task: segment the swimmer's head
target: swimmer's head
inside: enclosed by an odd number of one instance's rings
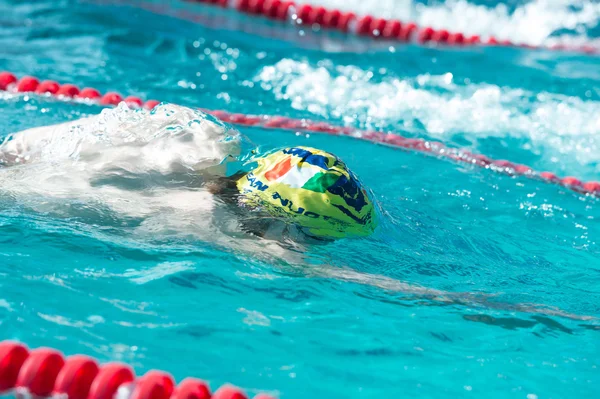
[[[283,219],[287,222],[295,224],[310,236],[329,239],[356,236],[367,236],[373,232],[377,224],[377,216],[372,202],[357,178],[338,157],[332,154],[309,147],[292,147],[278,151],[257,159],[258,166],[237,181],[237,188],[241,194],[240,201],[241,205],[264,210],[274,217]]]

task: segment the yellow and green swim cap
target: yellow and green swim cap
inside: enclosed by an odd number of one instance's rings
[[[257,159],[258,166],[236,182],[241,195],[241,203],[248,206],[259,207],[274,216],[281,217],[304,228],[308,234],[318,237],[339,238],[351,236],[367,236],[373,232],[377,224],[377,216],[372,202],[356,177],[339,158],[332,154],[317,149],[306,147],[286,148]]]

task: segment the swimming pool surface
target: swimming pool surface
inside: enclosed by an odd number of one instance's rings
[[[172,228],[157,228],[152,237],[136,235],[128,224],[92,224],[29,210],[12,201],[0,201],[0,339],[17,339],[31,346],[54,346],[67,354],[86,353],[103,361],[120,360],[133,364],[139,376],[151,367],[170,371],[178,380],[190,374],[208,380],[214,388],[228,381],[254,393],[265,390],[285,398],[465,398],[595,398],[600,396],[600,215],[598,200],[557,186],[348,138],[241,127],[240,131],[263,150],[285,145],[306,145],[337,153],[375,194],[383,218],[373,237],[311,247],[295,266],[269,253],[251,255],[229,247],[206,242]],[[597,180],[600,168],[600,57],[582,54],[510,48],[437,49],[412,45],[398,45],[305,30],[196,4],[163,1],[160,12],[143,9],[160,2],[44,1],[0,0],[0,70],[128,93],[189,106],[313,119],[357,128],[395,131],[405,136],[441,140],[448,145],[582,179]],[[600,35],[600,5],[591,1],[467,2],[425,3],[337,1],[323,2],[359,12],[404,17],[483,35],[493,34],[535,44],[559,40],[594,43]],[[17,131],[100,113],[101,107],[68,103],[32,95],[0,94],[0,138]],[[401,283],[444,291],[446,295],[424,295],[404,290]],[[316,271],[324,267],[341,272],[329,278]],[[343,270],[357,271],[361,278],[347,278]]]

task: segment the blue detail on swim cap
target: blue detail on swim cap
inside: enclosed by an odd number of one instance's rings
[[[313,154],[313,153],[304,149],[298,148],[291,148],[283,150],[283,154],[288,154],[297,156],[303,159],[302,161],[312,165],[317,166],[323,169],[328,169],[328,163],[327,165],[328,158],[324,156],[320,155]]]
[[[358,183],[352,175],[350,179],[343,175],[341,175],[339,179],[326,190],[345,199],[345,202],[359,212],[360,212],[363,207],[367,205],[365,196]]]

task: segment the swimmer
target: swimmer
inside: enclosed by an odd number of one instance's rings
[[[199,111],[164,103],[151,112],[120,107],[116,110],[105,110],[102,114],[63,124],[33,129],[11,135],[0,147],[0,166],[4,166],[4,175],[8,166],[18,166],[13,173],[36,173],[35,180],[21,179],[18,184],[33,184],[31,189],[44,197],[101,198],[118,214],[151,216],[152,209],[142,212],[143,208],[177,207],[190,211],[203,209],[209,214],[216,201],[229,205],[227,210],[235,214],[243,231],[259,237],[275,240],[326,242],[341,238],[364,237],[372,234],[378,222],[374,204],[358,179],[339,158],[332,154],[309,147],[293,147],[277,150],[247,161],[257,166],[249,171],[238,170],[228,175],[227,170],[239,158],[243,139],[238,132]],[[181,182],[168,193],[164,191],[166,182],[177,178]],[[118,198],[130,198],[125,204],[136,204],[125,210]],[[10,180],[5,175],[3,189],[10,189]],[[23,191],[26,187],[15,184],[13,190]],[[36,165],[45,168],[40,174],[36,170]],[[217,223],[222,226],[230,223]]]
[[[300,271],[303,276],[335,279],[442,303],[548,314],[584,320],[589,318],[533,305],[503,304],[489,301],[490,295],[448,292],[407,283],[385,276],[360,272],[348,266],[323,263],[317,265],[303,255],[308,245],[327,244],[342,238],[365,238],[377,231],[379,218],[373,199],[346,165],[334,155],[317,149],[299,146],[275,150],[263,156],[245,159],[241,153],[251,153],[252,147],[238,131],[200,111],[171,104],[160,104],[151,111],[130,109],[124,103],[113,109],[105,109],[99,114],[60,124],[35,128],[9,135],[0,145],[0,210],[13,208],[90,225],[110,227],[131,239],[158,240],[165,238],[197,239],[244,256],[261,259],[277,267]]]

